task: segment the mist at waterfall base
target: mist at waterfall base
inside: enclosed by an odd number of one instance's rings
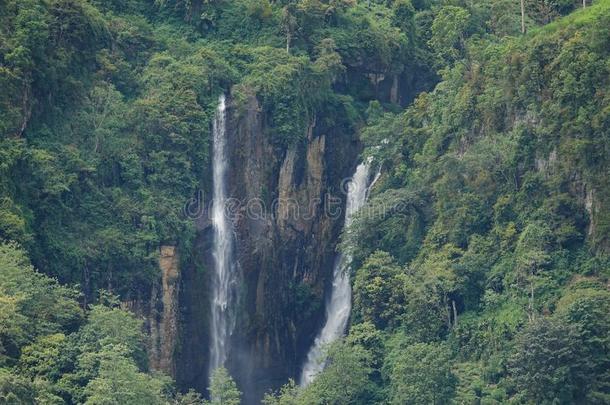
[[[333,270],[333,277],[331,293],[326,306],[326,320],[324,325],[309,351],[301,374],[300,385],[305,386],[312,382],[316,375],[322,371],[325,365],[324,350],[329,344],[343,336],[348,322],[351,310],[351,290],[349,268],[351,257],[338,253]],[[348,187],[344,225],[343,229],[348,231],[353,219],[354,214],[365,204],[368,190],[369,162],[363,162],[357,166],[356,170]]]
[[[212,220],[214,231],[213,249],[214,269],[212,284],[210,350],[209,375],[211,376],[214,370],[225,365],[229,351],[229,342],[235,326],[234,306],[236,299],[237,277],[235,264],[233,260],[233,236],[232,225],[224,212],[227,199],[227,174],[228,160],[226,130],[226,103],[225,96],[221,94],[213,123],[213,153],[212,160],[213,182]]]

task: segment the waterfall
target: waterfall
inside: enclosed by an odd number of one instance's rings
[[[213,184],[212,221],[214,229],[214,242],[213,247],[214,269],[212,284],[211,321],[211,338],[209,371],[210,377],[215,369],[224,365],[228,357],[229,341],[234,327],[233,306],[236,283],[236,274],[234,264],[232,260],[233,240],[232,224],[225,213],[227,199],[226,182],[228,161],[227,152],[226,125],[226,107],[225,96],[221,94],[213,123],[213,153],[212,158]]]
[[[346,329],[351,309],[351,290],[349,268],[351,257],[340,254],[336,257],[333,273],[333,279],[330,300],[326,306],[326,323],[316,338],[313,345],[308,353],[306,361],[302,371],[300,385],[307,386],[324,367],[325,363],[323,349],[330,343],[341,337]],[[359,164],[348,187],[345,217],[344,222],[344,230],[348,229],[352,222],[353,215],[365,204],[368,190],[367,185],[369,174],[369,162]]]

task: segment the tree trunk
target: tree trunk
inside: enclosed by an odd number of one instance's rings
[[[83,288],[82,293],[83,291],[83,309],[87,309],[88,305],[88,299],[90,288],[90,272],[88,266],[88,264],[85,264],[83,268]]]
[[[30,101],[30,94],[31,90],[29,78],[24,79],[24,84],[22,102],[22,120],[19,131],[18,137],[22,137],[23,134],[26,129],[28,124],[31,117],[32,109],[32,104]]]
[[[393,103],[398,104],[400,100],[399,99],[399,84],[398,75],[394,74],[391,88],[390,93],[390,101]]]
[[[453,327],[455,328],[457,325],[457,310],[455,306],[455,300],[451,300],[451,305],[453,308]]]
[[[525,0],[520,0],[521,14],[521,33],[524,34],[525,32]],[[584,1],[586,0],[582,0]]]
[[[112,293],[113,291],[113,287],[112,282],[113,276],[112,265],[111,265],[109,266],[108,266],[107,285],[107,289],[109,293]]]
[[[534,319],[534,281],[530,279],[530,293],[528,309],[528,317],[531,323]]]
[[[290,47],[291,37],[290,33],[287,33],[286,40],[286,52],[289,53],[290,53]]]
[[[448,330],[450,330],[452,326],[451,315],[451,308],[449,304],[449,300],[447,294],[444,294],[444,300],[446,311],[446,318],[447,326]]]

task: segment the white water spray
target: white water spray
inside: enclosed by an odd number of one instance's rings
[[[224,366],[228,355],[229,341],[234,328],[234,321],[232,305],[234,301],[234,290],[236,286],[236,280],[235,267],[232,260],[233,248],[233,234],[231,224],[225,213],[225,208],[227,199],[226,184],[226,178],[228,162],[226,132],[226,107],[225,96],[221,95],[213,123],[213,160],[212,165],[213,181],[212,220],[214,228],[214,242],[213,247],[214,269],[212,284],[212,304],[210,361],[209,365],[210,377],[216,368]]]
[[[316,338],[308,354],[301,376],[300,385],[305,386],[312,382],[315,377],[325,367],[324,349],[327,345],[341,337],[344,333],[349,319],[351,308],[351,291],[349,267],[352,258],[339,254],[335,262],[330,300],[326,307],[326,323]],[[344,230],[348,229],[352,222],[354,214],[363,206],[366,201],[368,188],[367,183],[369,175],[369,163],[361,163],[357,168],[348,188],[344,226]]]

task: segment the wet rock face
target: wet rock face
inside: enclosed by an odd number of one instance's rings
[[[303,359],[323,320],[323,301],[324,291],[331,278],[337,240],[341,229],[345,196],[341,191],[341,181],[352,173],[360,147],[354,135],[340,128],[330,128],[315,122],[311,122],[303,142],[285,149],[272,145],[266,126],[266,117],[255,97],[238,109],[229,101],[227,134],[229,145],[228,193],[231,199],[229,210],[235,231],[235,254],[241,276],[240,298],[228,367],[244,394],[245,403],[258,403],[264,392],[284,384],[289,377],[298,378]],[[209,314],[198,314],[202,308],[200,299],[193,291],[207,292],[206,277],[192,276],[192,270],[184,275],[182,317],[184,325],[181,346],[182,357],[186,357],[188,370],[178,371],[179,381],[185,386],[190,384],[201,390],[205,390],[204,367],[191,359],[196,356],[208,358],[205,334],[187,325],[192,317],[199,318],[193,322],[202,325]],[[200,223],[198,249],[204,269],[213,266],[209,245],[210,224]],[[185,335],[186,330],[198,335]]]
[[[161,285],[153,287],[152,301],[155,305],[151,311],[150,324],[151,343],[149,353],[150,369],[161,371],[171,376],[175,375],[175,361],[174,351],[176,347],[177,339],[179,309],[178,300],[180,275],[179,266],[179,257],[175,246],[162,245],[159,252],[159,267],[161,271]]]

